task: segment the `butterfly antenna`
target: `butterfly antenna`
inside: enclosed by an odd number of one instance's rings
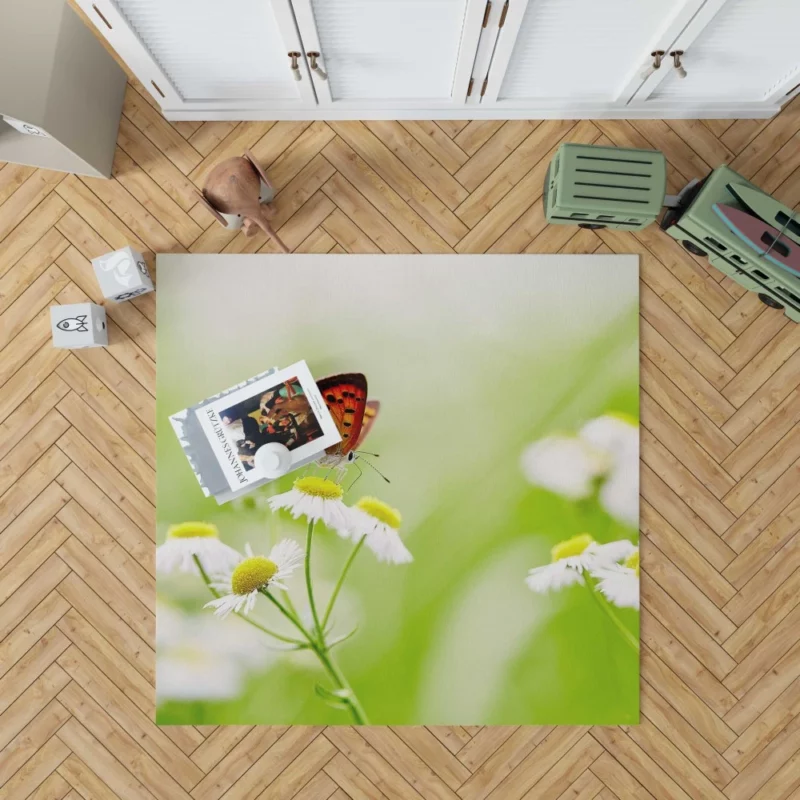
[[[368,461],[362,457],[359,459],[362,461],[372,469],[387,483],[391,483],[391,481],[376,467]]]
[[[360,451],[356,451],[359,456],[366,455],[372,457],[378,457],[381,455],[380,454],[368,452],[367,451],[359,450]]]

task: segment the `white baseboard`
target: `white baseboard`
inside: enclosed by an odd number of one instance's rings
[[[482,108],[478,105],[455,108],[392,109],[368,107],[362,108],[338,108],[324,107],[283,109],[277,108],[213,108],[198,106],[197,108],[163,109],[164,116],[171,121],[214,121],[221,120],[242,121],[347,120],[395,120],[402,119],[425,120],[450,119],[673,119],[765,119],[776,115],[782,108],[778,105],[767,105],[760,103],[721,105],[697,104],[679,106],[650,103],[642,106],[577,106],[512,108],[502,107]]]

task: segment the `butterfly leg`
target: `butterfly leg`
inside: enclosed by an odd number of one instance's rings
[[[349,492],[363,475],[363,471],[356,461],[353,461],[352,464],[358,471],[358,475],[348,487],[346,492]]]

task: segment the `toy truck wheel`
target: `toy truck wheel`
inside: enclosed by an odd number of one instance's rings
[[[590,230],[603,229],[607,227],[606,225],[593,223],[579,223],[578,226],[579,228],[590,229]]]
[[[699,257],[707,257],[707,252],[703,250],[692,242],[688,240],[683,240],[682,243],[683,247],[690,253]]]
[[[759,300],[768,307],[781,310],[785,307],[779,302],[770,296],[763,293],[759,293],[758,296]]]

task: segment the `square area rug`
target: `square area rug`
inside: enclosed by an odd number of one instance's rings
[[[638,257],[613,255],[580,256],[162,255],[157,258],[158,359],[157,402],[157,719],[160,724],[605,725],[639,722],[639,429]],[[314,463],[223,504],[205,496],[170,422],[171,415],[274,367],[281,369],[305,360],[314,380],[337,374],[365,375],[367,398],[380,404],[354,410],[363,431],[356,458]],[[274,433],[265,406],[299,399],[299,380],[241,415],[257,434]],[[338,399],[362,403],[357,389],[337,387]],[[249,435],[243,426],[238,445],[243,461]]]

